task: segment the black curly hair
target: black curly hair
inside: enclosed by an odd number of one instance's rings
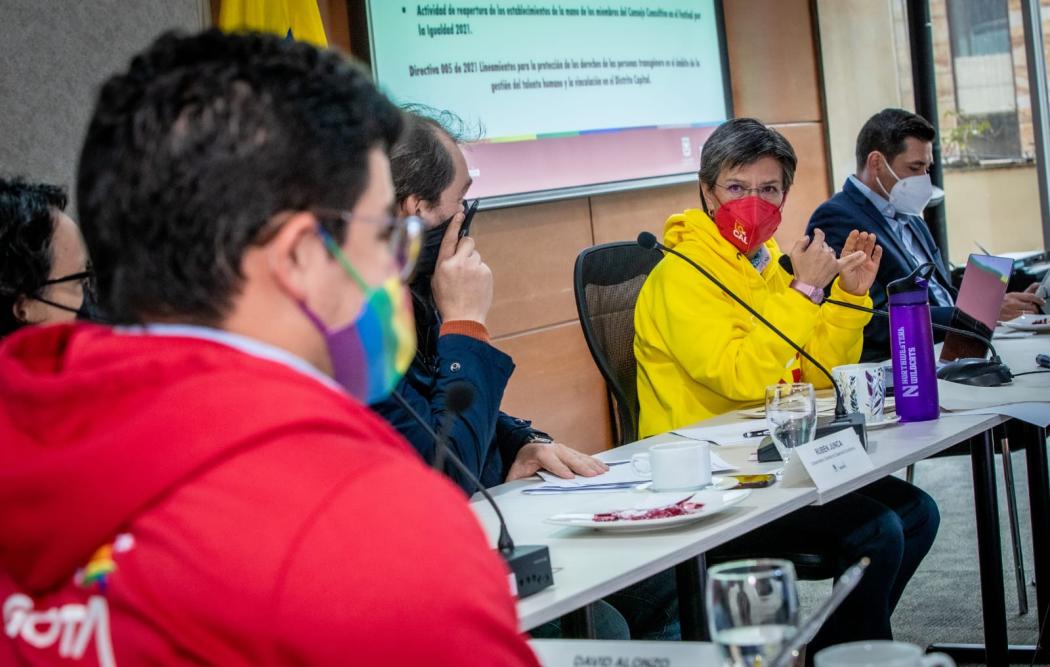
[[[368,182],[367,154],[375,147],[386,150],[398,139],[403,123],[400,111],[376,90],[365,71],[342,55],[270,35],[248,33],[233,35],[211,30],[193,36],[167,32],[133,60],[127,72],[110,78],[103,86],[85,140],[78,169],[77,196],[82,231],[93,262],[101,306],[115,323],[134,323],[157,317],[215,325],[228,311],[241,285],[241,258],[267,221],[278,212],[313,208],[352,209]],[[332,233],[341,241],[346,227],[335,221]]]
[[[14,305],[20,298],[37,293],[49,277],[52,265],[51,245],[54,229],[54,213],[65,209],[68,204],[66,191],[59,186],[29,182],[21,178],[0,178],[0,339],[24,325],[14,314]]]

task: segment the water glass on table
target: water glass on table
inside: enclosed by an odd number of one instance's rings
[[[777,559],[759,559],[727,562],[708,569],[706,603],[710,633],[713,641],[719,649],[726,667],[758,667],[769,663],[798,630],[799,614],[795,571],[790,561]]]
[[[784,462],[788,462],[791,456],[791,449],[812,441],[815,435],[817,417],[815,391],[811,383],[782,384],[767,386],[765,394],[766,419],[770,434]]]

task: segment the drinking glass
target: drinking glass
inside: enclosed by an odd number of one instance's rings
[[[770,434],[784,462],[788,462],[793,448],[812,441],[815,435],[816,421],[816,400],[813,385],[808,383],[796,383],[772,385],[766,388],[765,397],[766,419]]]
[[[760,667],[769,663],[798,630],[799,614],[795,572],[791,562],[777,559],[760,559],[728,562],[709,568],[706,595],[706,602],[711,638],[719,648],[725,667]]]

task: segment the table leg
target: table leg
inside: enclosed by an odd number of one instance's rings
[[[587,605],[561,617],[561,630],[562,638],[569,639],[596,639],[596,632],[591,604]]]
[[[679,615],[682,641],[710,641],[704,604],[706,583],[706,556],[702,554],[675,566],[676,582],[679,604]]]
[[[1028,472],[1029,496],[1033,545],[1033,570],[1035,575],[1037,620],[1040,630],[1038,641],[1041,648],[1039,657],[1041,662],[1050,661],[1050,651],[1047,647],[1042,634],[1044,623],[1050,610],[1050,469],[1047,452],[1047,429],[1022,422],[1015,422],[1015,429],[1026,444],[1026,457]]]
[[[991,430],[970,440],[972,471],[974,490],[974,506],[977,529],[978,553],[985,642],[983,647],[970,645],[946,644],[933,645],[929,649],[947,653],[959,662],[971,662],[980,656],[977,661],[990,665],[1007,665],[1009,650],[1007,642],[1003,565],[996,488],[993,434]]]

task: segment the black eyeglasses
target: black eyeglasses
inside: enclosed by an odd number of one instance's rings
[[[398,263],[401,279],[406,279],[411,275],[420,251],[422,230],[424,226],[423,220],[415,216],[402,217],[390,215],[381,215],[371,216],[356,214],[344,210],[316,208],[309,210],[319,218],[337,218],[349,225],[354,220],[382,226],[383,230],[381,237],[387,244],[388,249]],[[333,230],[327,229],[325,231],[331,234]]]
[[[390,215],[381,215],[371,216],[356,214],[345,210],[322,208],[305,209],[316,216],[322,229],[330,236],[336,236],[336,230],[329,223],[334,220],[340,220],[346,224],[356,221],[383,226],[381,239],[386,242],[388,249],[398,263],[401,280],[405,280],[412,275],[421,247],[421,238],[424,226],[423,220],[416,216],[401,217]],[[288,217],[273,218],[278,222],[263,228],[253,243],[262,246],[275,236]]]

